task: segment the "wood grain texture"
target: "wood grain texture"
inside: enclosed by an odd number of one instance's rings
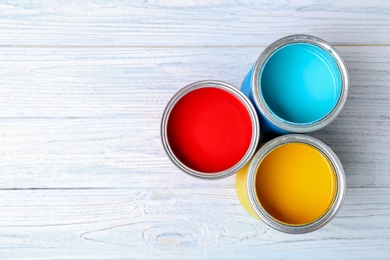
[[[218,259],[282,259],[388,259],[390,255],[390,69],[390,2],[385,0],[361,1],[327,1],[301,0],[253,1],[249,0],[229,1],[167,1],[163,0],[133,1],[0,1],[0,259],[174,259],[195,258]],[[344,204],[335,219],[322,229],[309,234],[293,236],[277,232],[247,214],[239,203],[235,194],[234,176],[219,181],[204,181],[189,177],[177,169],[164,154],[159,135],[160,119],[165,105],[173,94],[186,84],[203,79],[223,80],[239,87],[243,78],[264,48],[275,39],[294,33],[307,33],[321,37],[337,46],[349,66],[352,88],[348,103],[340,117],[325,129],[311,134],[327,143],[339,156],[345,168],[348,187]]]
[[[0,178],[0,187],[36,188],[87,187],[152,187],[157,184],[169,187],[180,185],[205,185],[203,181],[191,181],[172,165],[162,149],[159,133],[160,119],[164,108],[170,97],[185,84],[202,79],[220,79],[239,86],[242,79],[262,49],[235,48],[143,49],[116,48],[112,49],[66,49],[2,48],[6,54],[1,55],[0,122],[0,143],[3,148],[0,152],[3,157],[0,168],[4,173]],[[352,88],[348,104],[339,118],[327,128],[312,134],[327,143],[340,157],[346,170],[348,187],[372,186],[377,185],[383,186],[390,185],[389,135],[390,123],[390,90],[387,85],[390,80],[390,47],[340,47],[340,51],[344,55],[350,70]],[[220,180],[219,185],[233,185],[232,181]]]
[[[228,1],[219,0],[183,1],[149,0],[123,1],[33,1],[1,1],[0,28],[2,35],[0,45],[5,46],[115,46],[121,45],[132,46],[249,46],[267,45],[277,39],[290,34],[299,33],[313,34],[339,44],[390,44],[390,3],[385,0],[361,1],[357,4],[354,0],[340,1],[336,0],[326,1],[304,0],[298,1],[276,0],[256,1],[250,0]]]
[[[0,119],[0,155],[2,159],[0,166],[0,188],[75,188],[92,187],[96,188],[139,187],[199,187],[227,186],[234,187],[234,177],[212,182],[203,181],[191,178],[180,171],[170,162],[162,148],[159,133],[160,118],[158,113],[156,116],[137,119],[133,118],[84,118]],[[342,116],[325,129],[312,134],[325,142],[338,154],[346,171],[348,187],[385,186],[390,186],[389,135],[390,121],[386,119],[371,119]]]
[[[160,117],[167,102],[174,93],[187,84],[198,80],[209,79],[223,80],[239,87],[243,79],[264,48],[238,48],[100,48],[96,49],[82,48],[0,48],[0,117],[116,117],[121,116],[138,118],[143,117]],[[343,115],[358,118],[369,117],[374,120],[384,120],[390,118],[389,102],[390,98],[390,46],[380,47],[337,47],[348,64],[351,80],[351,94]]]
[[[232,188],[184,188],[168,189],[156,187],[152,189],[66,190],[0,191],[0,219],[1,225],[0,244],[0,253],[2,257],[22,259],[72,259],[91,258],[102,259],[125,258],[203,258],[209,259],[222,258],[279,258],[319,259],[328,258],[359,259],[374,259],[387,258],[390,253],[390,188],[354,188],[348,189],[344,205],[336,218],[326,226],[313,233],[293,236],[275,231],[246,213],[240,205]]]

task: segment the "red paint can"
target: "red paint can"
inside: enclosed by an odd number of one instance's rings
[[[192,176],[207,179],[217,179],[229,176],[241,169],[252,157],[256,149],[259,139],[259,122],[253,105],[241,91],[229,84],[219,81],[198,81],[183,88],[174,95],[168,103],[162,116],[161,129],[161,137],[164,148],[172,162],[182,170]]]

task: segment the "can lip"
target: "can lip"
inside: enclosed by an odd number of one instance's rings
[[[249,167],[248,171],[247,184],[246,182],[248,197],[251,205],[258,216],[261,219],[267,224],[273,228],[280,231],[291,234],[301,234],[310,232],[318,229],[326,224],[337,214],[342,204],[345,195],[346,187],[346,181],[343,167],[337,156],[332,150],[331,148],[321,141],[313,137],[300,134],[290,134],[286,135],[280,136],[270,141],[260,148],[258,152],[255,155]],[[274,149],[279,146],[288,143],[303,143],[311,145],[320,150],[329,160],[333,165],[337,178],[337,188],[336,195],[331,207],[325,214],[318,219],[308,224],[302,225],[289,225],[278,221],[271,216],[261,205],[256,194],[255,185],[257,170],[263,158]]]
[[[348,69],[346,64],[340,53],[331,44],[320,38],[311,35],[301,34],[294,34],[280,39],[274,42],[265,49],[257,60],[254,67],[251,80],[252,91],[256,105],[266,119],[279,128],[292,133],[304,133],[316,131],[324,127],[334,121],[341,112],[346,104],[350,89],[350,81]],[[309,124],[297,124],[290,122],[281,120],[273,115],[269,110],[263,99],[260,96],[260,85],[259,81],[261,70],[270,56],[278,49],[291,43],[308,43],[313,44],[329,52],[334,58],[340,71],[342,85],[341,90],[340,97],[336,105],[330,113],[320,120]]]
[[[230,176],[238,171],[247,164],[254,154],[255,153],[260,136],[260,124],[254,107],[247,97],[239,90],[232,85],[229,84],[222,81],[210,80],[202,80],[189,84],[178,91],[170,100],[166,106],[162,116],[160,131],[162,143],[165,150],[169,158],[179,169],[192,176],[203,179],[219,179]],[[250,144],[247,151],[241,160],[233,166],[225,170],[214,173],[204,173],[190,168],[181,162],[174,154],[168,142],[167,129],[167,125],[170,113],[177,102],[184,96],[190,92],[205,87],[215,87],[226,91],[235,96],[247,109],[251,119],[252,125],[252,136]]]

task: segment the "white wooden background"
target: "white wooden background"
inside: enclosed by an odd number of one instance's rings
[[[390,259],[390,2],[386,0],[355,1],[273,0],[258,1],[250,0],[222,1],[218,0],[38,1],[0,1],[0,259],[51,259],[182,258],[331,259]],[[293,33],[304,33],[316,35],[336,45],[348,64],[352,86],[349,102],[340,117],[328,127],[313,134],[335,150],[345,167],[348,187],[344,204],[336,218],[323,229],[304,235],[288,235],[275,231],[248,215],[240,205],[235,194],[234,177],[216,181],[204,181],[189,177],[172,165],[162,149],[159,134],[160,117],[169,98],[184,85],[201,79],[218,79],[239,86],[247,71],[266,46],[279,38]]]

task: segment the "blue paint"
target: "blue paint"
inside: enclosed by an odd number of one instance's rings
[[[267,60],[260,74],[259,82],[261,95],[265,103],[273,115],[280,120],[293,124],[304,125],[311,124],[320,120],[332,111],[336,105],[340,97],[341,91],[341,77],[339,69],[335,60],[330,53],[315,45],[308,43],[294,43],[282,47],[274,52]]]
[[[251,82],[253,70],[253,65],[251,69],[248,73],[244,79],[244,80],[241,86],[241,92],[243,92],[243,94],[247,96],[254,106],[259,116],[260,128],[260,133],[263,134],[273,133],[280,134],[284,134],[289,133],[284,130],[277,127],[267,120],[261,113],[258,108],[255,104],[254,97],[253,95]]]

